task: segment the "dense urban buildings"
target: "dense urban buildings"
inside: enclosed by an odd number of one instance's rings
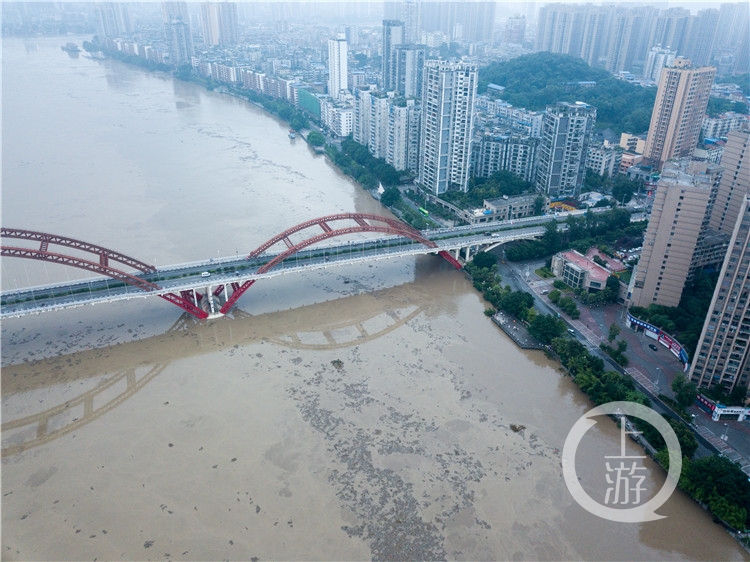
[[[474,112],[473,105],[477,87],[477,65],[469,63],[430,60],[425,63],[422,106],[421,149],[421,160],[419,182],[425,190],[436,195],[444,193],[450,189],[467,190],[470,170],[470,154]]]
[[[750,206],[750,199],[746,195],[740,204],[728,251],[725,258],[697,347],[696,356],[689,372],[690,379],[702,389],[717,386],[730,393],[736,387],[747,387],[750,380]]]
[[[675,158],[691,156],[696,147],[716,71],[714,67],[693,67],[689,59],[679,58],[674,60],[674,66],[663,68],[661,74],[656,99],[653,110],[644,152],[645,162],[660,171],[666,161]]]
[[[578,197],[583,182],[588,149],[596,117],[596,108],[582,102],[571,103],[561,102],[548,107],[543,119],[542,136],[539,152],[536,184],[537,190],[552,198],[563,197]]]
[[[691,59],[698,66],[716,65],[721,59],[728,70],[736,73],[747,72],[748,56],[748,11],[746,2],[721,3],[720,9],[706,9],[692,13],[688,8],[676,7],[660,10],[653,6],[632,6],[625,4],[561,3],[548,3],[539,8],[535,45],[535,50],[566,54],[582,58],[591,66],[600,66],[614,73],[626,71],[638,76],[653,75],[653,68],[646,72],[649,50],[656,47],[670,51],[679,56]]]

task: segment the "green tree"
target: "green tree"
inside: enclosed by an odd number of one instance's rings
[[[561,336],[565,330],[565,324],[559,319],[550,315],[543,315],[539,314],[534,317],[529,326],[528,332],[539,341],[544,344],[549,344],[554,339]],[[531,312],[533,308],[528,311]]]
[[[613,342],[621,330],[620,327],[616,324],[614,323],[610,325],[609,329],[608,340],[609,342]]]
[[[522,291],[512,291],[504,296],[501,301],[499,307],[506,312],[520,318],[525,317],[526,310],[534,305],[534,298],[530,293]]]
[[[308,133],[307,140],[309,144],[315,147],[319,146],[323,146],[325,143],[325,138],[320,132],[316,131],[312,131]]]
[[[487,252],[479,252],[474,255],[472,260],[475,266],[481,268],[485,268],[489,269],[497,263],[497,258],[494,254]]]
[[[401,200],[401,193],[399,189],[395,187],[386,188],[380,198],[381,203],[386,206],[390,207],[394,205]]]
[[[675,401],[680,408],[685,409],[690,406],[695,402],[697,395],[697,385],[694,383],[687,380],[685,376],[681,374],[677,374],[672,383],[671,387],[675,394]]]

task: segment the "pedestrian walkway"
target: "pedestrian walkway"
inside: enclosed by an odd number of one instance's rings
[[[660,392],[659,386],[651,379],[644,374],[638,369],[634,367],[630,367],[623,370],[641,385],[641,386],[645,388],[655,396],[658,396]]]

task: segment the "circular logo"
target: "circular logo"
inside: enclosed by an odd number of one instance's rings
[[[589,411],[576,422],[565,440],[562,455],[563,475],[569,491],[577,503],[592,514],[611,521],[633,523],[657,520],[665,517],[654,512],[667,501],[676,488],[682,468],[682,457],[680,445],[674,430],[662,416],[650,408],[634,402],[619,401],[603,404]],[[638,471],[645,471],[645,467],[638,467],[636,459],[646,458],[642,456],[626,456],[624,435],[639,433],[627,430],[628,424],[624,417],[629,416],[641,419],[651,424],[662,436],[666,443],[669,455],[669,469],[667,479],[659,492],[646,503],[625,509],[609,507],[596,501],[588,495],[579,482],[575,469],[575,457],[577,448],[585,433],[597,423],[589,418],[600,415],[616,415],[622,418],[621,430],[622,434],[620,455],[608,456],[606,481],[613,486],[607,490],[606,503],[625,505],[630,504],[631,499],[640,499],[640,492],[644,490],[640,485],[644,477],[639,475]]]

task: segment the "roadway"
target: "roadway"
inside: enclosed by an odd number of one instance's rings
[[[457,252],[463,248],[481,247],[488,249],[514,240],[540,237],[544,232],[544,224],[554,220],[560,223],[559,229],[568,228],[564,222],[570,216],[581,216],[585,211],[574,211],[536,217],[422,231],[422,236],[436,243],[436,248],[430,248],[408,237],[389,236],[368,240],[351,240],[334,245],[312,247],[295,253],[269,271],[258,274],[259,268],[273,259],[278,253],[268,253],[249,259],[244,256],[234,256],[166,266],[152,273],[139,273],[133,275],[159,286],[158,290],[148,291],[108,277],[99,277],[67,283],[53,284],[6,291],[0,295],[0,317],[13,317],[100,302],[106,302],[188,291],[204,291],[207,295],[212,288],[306,270],[312,270],[404,256],[452,251]]]

